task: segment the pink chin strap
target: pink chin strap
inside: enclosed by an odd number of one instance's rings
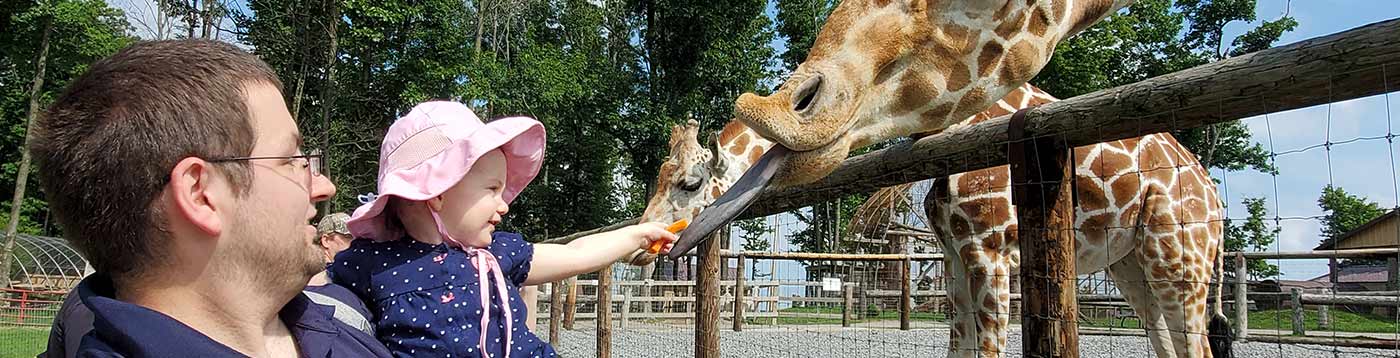
[[[510,355],[512,328],[512,316],[508,301],[507,285],[497,258],[486,249],[471,247],[463,244],[450,236],[446,231],[439,214],[434,210],[429,209],[437,227],[438,232],[450,246],[460,248],[466,252],[477,272],[480,292],[480,303],[483,311],[481,317],[481,332],[478,347],[483,358],[487,358],[486,342],[490,317],[490,295],[487,285],[488,280],[494,279],[503,313],[505,317],[505,357]]]

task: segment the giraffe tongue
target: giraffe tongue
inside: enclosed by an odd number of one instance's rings
[[[730,222],[749,207],[759,194],[768,184],[785,161],[790,151],[780,145],[775,145],[764,154],[754,166],[749,168],[733,186],[712,204],[697,215],[689,226],[681,232],[679,238],[668,255],[672,260],[690,251],[724,225]]]

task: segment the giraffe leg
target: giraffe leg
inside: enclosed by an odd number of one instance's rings
[[[1147,205],[1150,216],[1146,222],[1144,239],[1136,252],[1131,256],[1138,256],[1157,306],[1166,321],[1171,334],[1176,356],[1180,358],[1203,358],[1211,356],[1208,338],[1207,296],[1212,262],[1201,254],[1201,250],[1190,233],[1180,225],[1170,198],[1164,195],[1149,196]]]
[[[1014,218],[998,217],[994,213],[1010,213],[1009,189],[995,189],[1001,192],[959,192],[957,183],[970,174],[964,173],[934,180],[925,203],[925,209],[943,245],[946,271],[951,279],[947,289],[948,298],[954,308],[955,315],[951,321],[949,357],[1002,357],[1006,346],[1010,301],[1010,270],[1015,261],[1016,245]],[[995,175],[973,173],[972,176],[990,177]],[[980,195],[984,198],[968,199]]]
[[[946,265],[953,280],[948,287],[948,298],[952,302],[955,313],[950,329],[949,357],[1003,357],[1006,344],[1010,305],[1009,262],[997,254],[988,254],[979,252],[971,255],[960,255],[960,260],[950,260]],[[961,250],[965,252],[974,250]]]
[[[1141,263],[1135,255],[1129,255],[1110,265],[1108,271],[1118,289],[1137,314],[1156,353],[1156,357],[1163,358],[1177,357],[1171,347],[1172,340],[1167,325],[1152,293],[1146,282],[1146,276]]]

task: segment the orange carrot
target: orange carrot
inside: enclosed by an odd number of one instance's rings
[[[688,226],[688,220],[683,219],[673,223],[667,227],[667,230],[673,233],[677,234]],[[652,241],[651,247],[650,245],[648,252],[652,254],[658,254],[665,243],[663,240]]]

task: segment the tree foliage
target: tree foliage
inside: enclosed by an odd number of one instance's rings
[[[1243,202],[1249,215],[1242,224],[1237,225],[1227,222],[1225,229],[1224,251],[1230,252],[1249,251],[1259,252],[1266,251],[1275,243],[1281,229],[1277,227],[1269,227],[1266,221],[1267,210],[1265,198],[1245,198]],[[1246,264],[1246,271],[1251,279],[1259,279],[1275,277],[1281,273],[1278,267],[1263,259],[1249,259]],[[1233,271],[1234,262],[1226,257],[1226,271]]]
[[[1243,34],[1227,42],[1224,31],[1227,25],[1238,23],[1256,23],[1255,0],[1138,0],[1125,11],[1111,17],[1060,44],[1046,67],[1030,82],[1061,98],[1065,98],[1139,81],[1271,47],[1283,34],[1297,27],[1296,19],[1286,15],[1274,20],[1259,22]],[[1249,131],[1242,123],[1235,121],[1207,127],[1173,131],[1179,141],[1198,156],[1209,167],[1233,171],[1249,168],[1267,173],[1276,173],[1276,169],[1269,163],[1267,150],[1250,140]]]
[[[31,87],[37,67],[37,61],[46,20],[53,22],[43,86],[39,94],[39,105],[46,106],[73,79],[84,72],[92,62],[111,54],[134,40],[126,34],[129,28],[121,11],[99,0],[63,0],[59,1],[11,1],[0,5],[0,44],[0,197],[6,198],[0,205],[0,217],[8,216],[20,159],[27,131],[26,122]],[[58,235],[56,225],[49,225],[48,206],[32,175],[22,207],[19,231],[23,233]]]
[[[1318,200],[1318,204],[1325,214],[1322,220],[1322,236],[1330,239],[1337,238],[1356,229],[1375,218],[1387,212],[1377,204],[1364,198],[1347,192],[1342,188],[1328,185],[1323,190]]]
[[[403,2],[253,0],[248,13],[235,16],[244,34],[241,40],[274,67],[285,83],[287,100],[307,136],[328,154],[332,178],[341,189],[332,209],[339,211],[354,209],[356,195],[374,191],[379,141],[386,127],[415,104],[430,99],[458,100],[472,105],[485,120],[520,114],[543,121],[549,133],[544,167],[534,183],[515,201],[503,227],[537,240],[606,225],[626,215],[638,214],[663,158],[668,126],[694,116],[713,130],[728,121],[733,99],[770,75],[772,24],[763,14],[764,1],[733,0],[710,3],[622,0],[583,1],[501,0]],[[327,121],[319,117],[323,110],[331,111]]]
[[[1387,210],[1382,208],[1376,203],[1359,196],[1346,192],[1343,188],[1327,185],[1323,190],[1318,200],[1318,205],[1322,209],[1324,216],[1321,221],[1323,241],[1332,241],[1339,240],[1342,236],[1359,228],[1372,220],[1385,214]],[[1379,264],[1384,260],[1372,259],[1345,259],[1344,264]]]

